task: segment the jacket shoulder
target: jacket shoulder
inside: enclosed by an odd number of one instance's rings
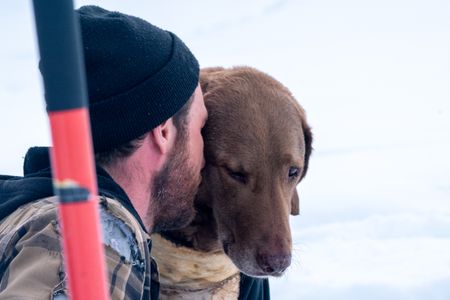
[[[57,212],[57,197],[52,197],[38,200],[20,207],[8,216],[0,221],[0,298],[7,298],[18,297],[26,295],[38,299],[44,298],[48,299],[49,295],[66,294],[65,275],[59,237],[60,233]],[[134,299],[135,297],[139,298],[149,283],[150,256],[147,244],[149,238],[138,222],[117,200],[99,197],[101,219],[108,277],[110,284],[110,293],[112,298]]]
[[[63,270],[59,240],[58,225],[56,221],[56,199],[46,198],[21,206],[8,216],[0,221],[0,299],[13,299],[25,296],[35,299],[46,299],[60,288],[64,289],[65,276]]]
[[[121,203],[113,199],[102,197],[100,199],[100,217],[102,225],[103,242],[106,247],[110,247],[122,256],[122,258],[134,264],[141,264],[144,259],[147,248],[147,243],[150,237],[148,235],[141,227],[139,223],[134,217]]]

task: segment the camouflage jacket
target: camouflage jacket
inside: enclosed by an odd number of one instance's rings
[[[48,161],[48,153],[31,149],[25,158],[24,177],[0,176],[0,299],[65,299],[67,292],[66,277],[59,239],[59,228],[57,214],[57,199],[53,195],[50,170],[44,160]],[[158,275],[156,265],[150,255],[151,241],[143,226],[142,222],[124,192],[105,171],[97,167],[99,190],[99,199],[107,268],[107,274],[111,299],[157,299],[159,292]]]

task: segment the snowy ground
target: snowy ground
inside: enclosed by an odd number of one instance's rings
[[[267,72],[288,86],[306,110],[315,135],[315,148],[309,174],[299,186],[302,215],[292,219],[295,248],[293,265],[286,276],[271,282],[273,299],[423,299],[429,300],[450,299],[450,154],[450,3],[445,0],[365,0],[320,0],[182,1],[77,1],[77,6],[96,3],[108,8],[139,16],[176,33],[188,44],[203,66],[250,65]],[[0,173],[21,174],[22,157],[29,145],[49,145],[48,126],[43,104],[30,1],[8,1],[0,12],[0,126],[1,130]]]

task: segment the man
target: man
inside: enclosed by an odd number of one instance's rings
[[[113,299],[156,299],[158,295],[158,275],[150,254],[151,248],[150,233],[179,227],[187,224],[193,216],[193,199],[201,180],[200,171],[204,164],[201,130],[207,117],[199,82],[199,68],[197,60],[179,38],[138,18],[88,5],[76,11],[80,20],[88,85],[90,115],[99,189],[99,198],[108,276],[110,282],[109,291]],[[66,277],[59,241],[59,226],[57,216],[57,200],[53,195],[48,149],[35,147],[28,151],[24,164],[24,177],[0,176],[0,299],[64,299],[67,294]]]

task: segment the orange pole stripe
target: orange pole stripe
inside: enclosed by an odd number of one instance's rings
[[[108,295],[105,284],[99,284],[106,281],[106,272],[104,250],[101,242],[101,236],[97,196],[97,186],[89,124],[89,116],[86,108],[49,112],[49,116],[53,142],[53,148],[51,152],[51,158],[55,189],[60,196],[60,203],[59,207],[61,230],[66,271],[68,275],[69,291],[71,298],[87,300],[108,299]],[[71,188],[79,188],[89,192],[84,199],[79,197],[67,202],[64,196],[63,191]]]

